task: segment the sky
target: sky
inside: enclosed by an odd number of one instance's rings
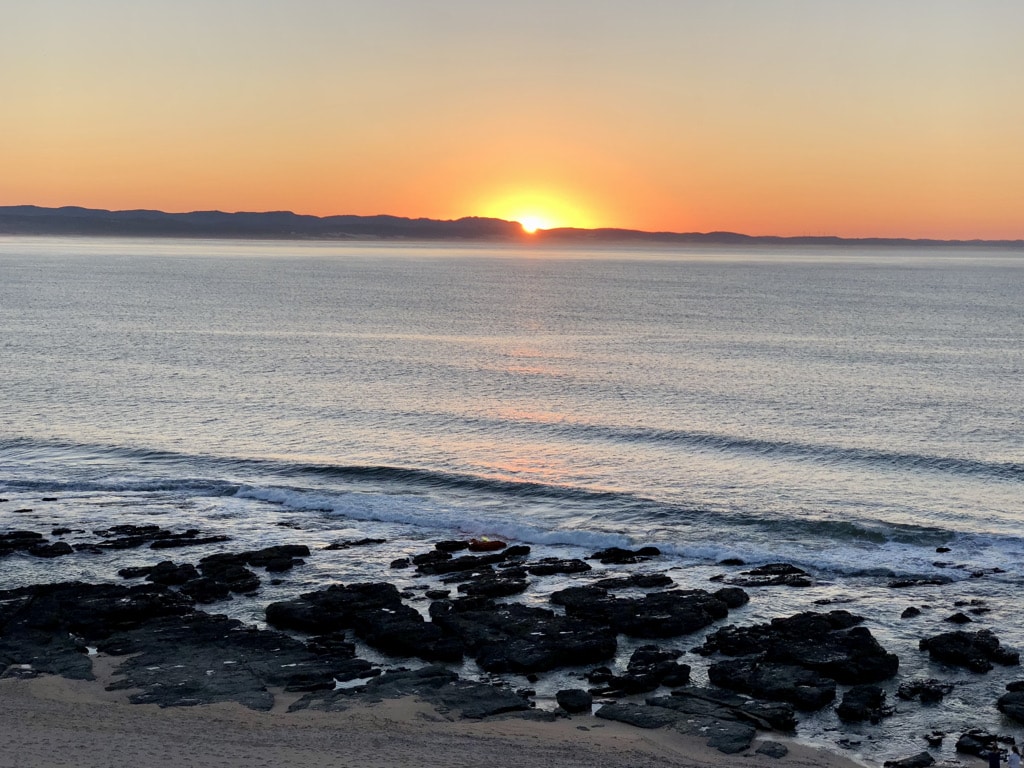
[[[540,226],[621,227],[658,231],[734,231],[752,234],[1024,239],[1024,2],[1017,0],[285,0],[0,0],[0,205],[82,206],[115,209],[292,211],[316,215],[377,213],[446,219],[490,215]]]

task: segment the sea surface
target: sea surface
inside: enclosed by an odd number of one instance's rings
[[[807,741],[832,746],[848,738],[851,755],[869,763],[923,749],[921,735],[935,727],[952,733],[936,756],[950,756],[959,728],[983,726],[1022,737],[1024,729],[1000,718],[993,703],[1008,680],[1024,678],[1024,671],[999,668],[986,676],[934,666],[917,650],[917,639],[953,628],[941,620],[975,600],[975,626],[993,628],[1006,645],[1024,648],[1024,251],[976,247],[550,248],[537,246],[0,237],[0,530],[150,523],[228,534],[236,550],[299,541],[317,549],[340,539],[387,538],[386,545],[317,555],[258,597],[216,607],[255,624],[270,601],[342,581],[424,582],[387,566],[394,558],[429,549],[438,538],[492,536],[533,546],[535,555],[585,556],[600,547],[655,545],[666,554],[656,565],[685,587],[711,587],[725,557],[752,564],[786,561],[808,569],[817,579],[810,589],[754,588],[750,605],[729,615],[729,622],[752,623],[827,604],[867,616],[867,626],[902,661],[900,677],[888,686],[898,712],[878,726],[843,726],[829,710],[807,719],[798,734]],[[110,581],[122,565],[156,562],[149,550],[0,562],[0,588],[70,578]],[[897,701],[895,684],[914,677],[937,677],[959,683],[939,708]],[[887,584],[895,576],[952,576],[954,584],[894,591]],[[541,603],[572,576],[539,581],[526,598]],[[536,684],[541,707],[565,679]],[[192,562],[218,548],[173,553]],[[899,615],[914,604],[926,611],[913,621]],[[678,648],[693,648],[701,636],[680,638]]]

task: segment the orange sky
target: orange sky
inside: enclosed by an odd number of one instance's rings
[[[378,0],[371,2],[196,0],[138,2],[41,0],[7,6],[0,32],[0,203],[120,208],[278,210],[455,218],[472,214],[536,220],[541,225],[609,226],[676,231],[733,230],[752,234],[1024,238],[1024,4],[1016,0],[772,0],[632,0],[521,0],[517,2]]]

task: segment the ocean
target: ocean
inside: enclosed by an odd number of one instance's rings
[[[901,657],[901,678],[936,677],[959,683],[938,709],[903,702],[881,725],[841,726],[830,709],[802,722],[800,738],[832,747],[843,737],[854,756],[871,762],[924,748],[920,735],[938,727],[952,734],[971,725],[1024,734],[994,709],[1004,682],[1024,677],[1019,667],[982,675],[940,668],[917,649],[917,639],[946,630],[957,601],[981,600],[973,628],[991,627],[1006,644],[1024,649],[1024,396],[1024,251],[986,247],[742,247],[635,248],[373,242],[286,242],[0,237],[0,498],[0,530],[97,529],[120,523],[150,523],[231,536],[233,550],[296,542],[319,549],[333,541],[375,537],[387,542],[371,548],[323,552],[254,599],[237,599],[216,609],[259,624],[265,603],[332,583],[371,580],[423,582],[387,564],[450,537],[490,536],[531,545],[537,555],[584,556],[601,547],[655,545],[665,554],[656,565],[687,588],[708,587],[723,558],[797,564],[816,576],[814,588],[761,588],[727,621],[747,624],[830,604],[860,613],[881,643]],[[17,554],[0,561],[0,588],[69,578],[110,582],[123,564],[153,564],[153,552],[142,550],[41,560]],[[893,576],[952,577],[950,585],[893,590]],[[526,598],[541,604],[571,576],[538,582]],[[537,683],[539,706],[565,680]],[[175,554],[191,562],[223,545]],[[899,617],[910,604],[927,610],[912,622]],[[700,644],[697,636],[679,639],[680,649]],[[701,659],[687,654],[699,681]]]

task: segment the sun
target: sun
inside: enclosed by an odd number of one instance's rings
[[[528,234],[533,234],[540,230],[544,230],[553,228],[551,222],[542,216],[528,214],[515,218],[521,226],[524,232]]]
[[[527,190],[529,191],[508,191],[496,194],[480,204],[479,209],[482,215],[519,223],[524,233],[534,234],[540,231],[566,227],[589,228],[594,226],[593,218],[590,213],[567,196],[554,191]]]

